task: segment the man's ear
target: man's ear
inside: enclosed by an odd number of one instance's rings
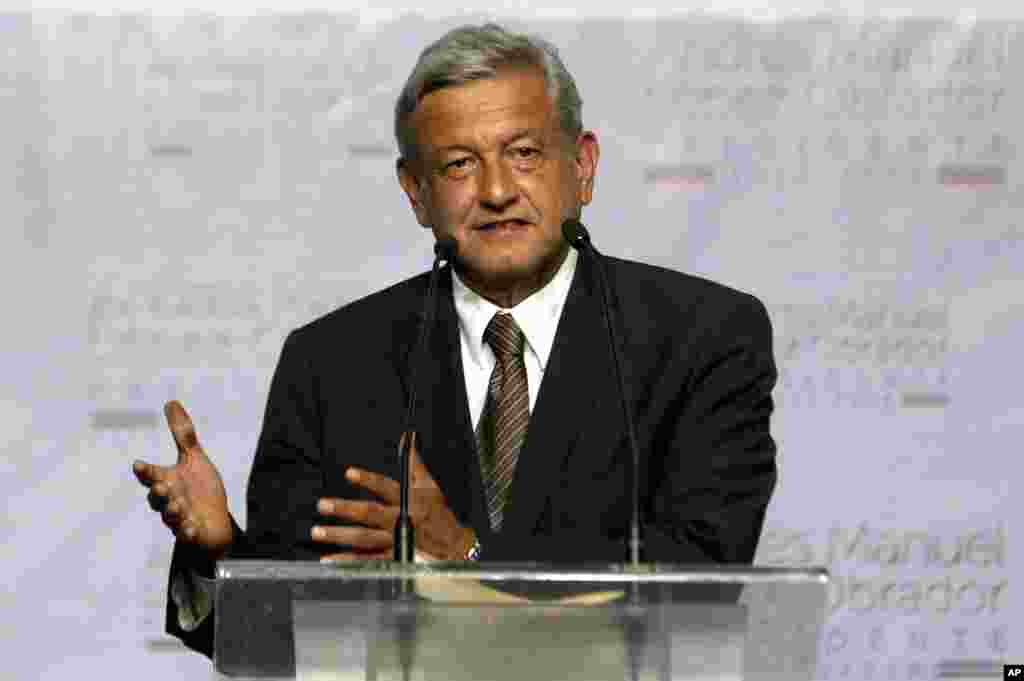
[[[425,228],[430,228],[429,220],[423,197],[425,190],[416,172],[414,165],[404,158],[399,158],[396,163],[396,170],[399,183],[408,198],[418,222]]]
[[[582,132],[576,142],[575,157],[575,162],[577,166],[578,192],[578,199],[582,205],[589,205],[592,199],[596,174],[596,170],[600,155],[599,144],[595,133],[588,130]]]

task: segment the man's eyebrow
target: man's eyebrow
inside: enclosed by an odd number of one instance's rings
[[[545,138],[544,130],[536,128],[524,128],[512,131],[503,137],[505,144],[510,144],[525,138],[533,138],[539,141],[543,141]]]
[[[544,129],[539,128],[523,128],[510,131],[500,136],[502,147],[527,138],[535,139],[539,142],[543,142],[546,138]],[[473,148],[467,145],[461,144],[452,144],[435,148],[438,154],[446,154],[460,151],[473,152]]]
[[[438,147],[436,149],[437,154],[445,154],[460,151],[472,152],[473,150],[469,147],[465,145],[459,144],[455,144]]]

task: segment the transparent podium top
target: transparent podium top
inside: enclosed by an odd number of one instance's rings
[[[402,565],[389,561],[336,564],[263,561],[223,561],[218,565],[215,616],[215,665],[219,673],[234,678],[313,679],[443,679],[447,681],[497,679],[588,679],[784,679],[794,681],[813,678],[819,629],[825,613],[828,575],[824,569],[803,569],[665,565],[498,563],[437,562]]]
[[[693,566],[656,563],[642,563],[637,566],[626,564],[584,564],[506,563],[455,561],[418,562],[412,565],[404,565],[391,561],[371,561],[330,563],[285,561],[227,560],[217,564],[217,578],[231,580],[285,580],[293,582],[342,581],[351,579],[387,581],[411,577],[432,577],[458,580],[517,581],[559,583],[588,582],[624,585],[630,582],[755,584],[760,583],[827,584],[828,574],[824,568],[795,568],[703,565]]]

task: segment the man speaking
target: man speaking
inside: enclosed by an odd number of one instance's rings
[[[623,562],[631,523],[632,457],[604,315],[598,263],[569,246],[561,227],[592,200],[599,153],[597,136],[582,127],[580,94],[554,47],[542,40],[488,25],[455,29],[423,51],[396,104],[397,177],[418,221],[440,240],[453,239],[458,253],[440,273],[436,317],[416,376],[418,425],[412,443],[410,514],[418,553],[440,559]],[[420,275],[341,308],[289,334],[273,379],[247,491],[247,529],[243,532],[229,514],[223,484],[179,403],[165,408],[179,453],[177,465],[133,464],[153,506],[176,536],[167,622],[168,631],[210,655],[214,616],[202,587],[216,560],[224,557],[308,560],[389,559],[399,503],[397,456],[429,276]],[[620,333],[623,373],[637,435],[643,560],[677,563],[750,563],[775,478],[774,445],[769,430],[775,372],[768,315],[757,299],[715,283],[652,266],[610,258],[604,261]],[[638,225],[618,224],[606,229],[637,229]]]

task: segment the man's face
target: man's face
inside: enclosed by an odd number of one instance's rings
[[[593,133],[582,133],[577,140],[566,140],[559,127],[558,117],[539,69],[502,70],[497,77],[439,89],[423,98],[409,121],[415,130],[419,158],[399,163],[399,179],[421,224],[432,229],[436,237],[450,235],[458,241],[460,272],[467,284],[484,294],[506,290],[536,290],[557,269],[565,249],[560,226],[565,219],[578,216],[580,207],[591,202],[599,146]]]

